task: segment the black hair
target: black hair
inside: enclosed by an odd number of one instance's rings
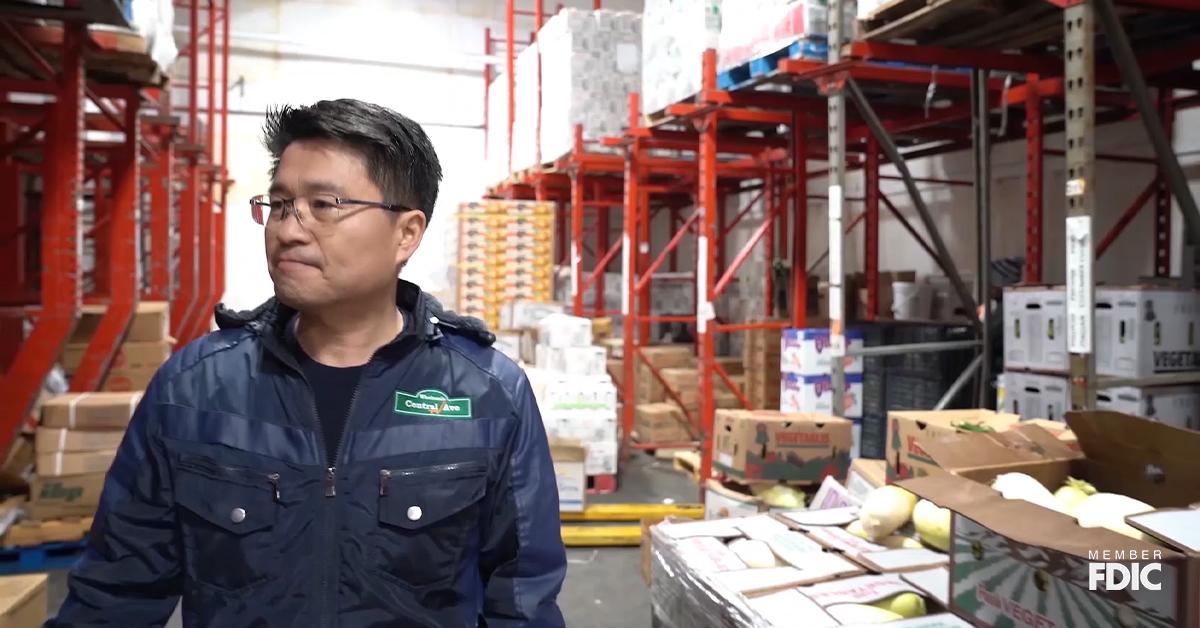
[[[371,181],[384,193],[384,202],[420,210],[430,219],[437,199],[442,172],[434,147],[420,124],[388,108],[354,99],[321,100],[310,106],[295,107],[284,105],[267,111],[263,129],[265,146],[272,156],[271,177],[275,175],[282,153],[295,140],[326,139],[345,143],[363,155]]]

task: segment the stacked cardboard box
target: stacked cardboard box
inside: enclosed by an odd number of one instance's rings
[[[833,392],[831,372],[833,358],[828,327],[805,329],[784,329],[781,338],[781,375],[780,410],[787,412],[811,412],[831,415],[833,409]],[[842,357],[845,374],[845,386],[842,417],[854,420],[852,457],[857,458],[860,451],[863,390],[863,358]],[[863,344],[863,333],[856,330],[847,330],[845,334],[847,349],[861,348]]]
[[[940,466],[921,445],[923,441],[965,432],[980,431],[1002,432],[1020,423],[1020,417],[1014,414],[998,413],[988,410],[971,410],[923,411],[897,411],[889,412],[886,459],[888,481],[928,475]]]
[[[72,393],[52,398],[43,405],[41,420],[35,439],[36,462],[35,475],[30,484],[30,498],[25,510],[31,518],[41,521],[92,516],[97,507],[105,476],[141,396],[141,392],[99,392],[95,393]]]
[[[650,443],[683,443],[693,439],[693,429],[680,407],[672,403],[659,402],[639,404],[635,407],[634,424],[634,435],[639,442]]]
[[[0,576],[0,626],[7,628],[40,628],[47,619],[48,599],[47,574],[42,574]]]
[[[747,411],[730,409],[717,411],[714,422],[713,464],[715,469],[742,480],[777,480],[818,483],[827,477],[845,478],[851,461],[852,422],[846,419],[815,413],[786,413],[768,410]]]
[[[461,203],[458,214],[457,309],[460,313],[483,319],[492,329],[501,329],[501,308],[506,303],[519,300],[547,302],[551,300],[554,208],[553,203],[493,200],[495,201]]]
[[[732,3],[727,3],[722,14],[718,53],[718,70],[722,71],[788,48],[792,43],[801,43],[800,56],[825,60],[828,51],[824,40],[828,30],[828,0],[739,0],[735,8]],[[853,24],[855,6],[852,2],[846,4],[844,24]]]
[[[721,0],[647,0],[644,4],[643,23],[641,99],[644,112],[653,113],[663,110],[669,105],[683,100],[698,92],[701,85],[703,52],[709,48],[717,48],[721,26]]]
[[[1096,366],[1098,375],[1136,378],[1157,374],[1200,370],[1200,340],[1195,329],[1200,319],[1200,292],[1147,286],[1097,288],[1095,300],[1095,344]],[[1024,286],[1007,289],[1004,294],[1004,364],[999,405],[1026,418],[1041,418],[1061,421],[1070,406],[1065,288],[1061,286]],[[1097,407],[1135,414],[1185,428],[1200,429],[1200,386],[1171,386],[1163,387],[1123,387],[1099,391]]]
[[[757,409],[780,409],[781,373],[781,329],[753,329],[747,331],[743,345],[743,360],[746,383],[745,393],[752,406]]]
[[[168,304],[164,302],[140,302],[137,307],[123,343],[112,361],[104,386],[105,391],[129,391],[144,390],[157,370],[171,354],[172,344],[169,334],[169,315]],[[64,349],[62,363],[65,373],[69,376],[73,375],[83,360],[89,342],[97,329],[107,307],[90,305],[84,307],[80,318]]]
[[[605,349],[592,344],[591,319],[553,313],[537,321],[536,369],[527,369],[547,432],[553,437],[578,441],[588,450],[584,465],[587,475],[616,474],[619,438],[617,426],[617,393],[611,378],[606,372]]]
[[[636,380],[635,403],[650,403],[666,401],[666,390],[652,372],[650,366],[659,370],[670,368],[688,368],[696,365],[693,345],[665,345],[645,347],[641,348],[641,353],[646,359],[649,365],[639,359],[635,368]]]

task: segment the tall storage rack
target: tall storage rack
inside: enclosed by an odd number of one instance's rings
[[[73,329],[83,304],[106,304],[105,313],[70,384],[73,391],[99,390],[140,299],[171,302],[171,334],[179,347],[207,332],[211,313],[224,290],[225,203],[229,180],[225,169],[228,71],[229,0],[177,2],[176,7],[189,11],[189,40],[179,47],[188,65],[185,115],[174,115],[168,79],[146,52],[146,42],[132,28],[119,2],[101,0],[44,6],[8,3],[0,7],[0,91],[4,96],[0,112],[0,265],[13,271],[0,274],[0,399],[0,451],[4,451],[30,418],[30,412]],[[201,46],[207,46],[207,71],[202,85],[199,64]],[[91,246],[93,264],[89,271],[82,266],[84,246]],[[82,220],[89,205],[93,222],[85,231]],[[217,73],[217,37],[222,39]]]
[[[1071,272],[1079,274],[1068,295],[1078,303],[1073,312],[1091,312],[1091,266],[1148,202],[1153,208],[1155,274],[1168,275],[1172,197],[1178,203],[1188,230],[1184,276],[1194,283],[1200,219],[1166,135],[1175,111],[1200,104],[1200,95],[1176,96],[1173,89],[1195,89],[1189,65],[1200,56],[1200,6],[1189,0],[1114,0],[1058,0],[1023,0],[1005,6],[1012,14],[1001,20],[986,11],[956,11],[973,0],[950,0],[914,9],[923,14],[873,29],[857,40],[847,37],[853,25],[841,24],[841,0],[831,0],[829,59],[780,59],[769,73],[717,90],[716,51],[704,53],[702,90],[693,97],[658,112],[642,112],[632,94],[629,131],[604,143],[625,148],[622,241],[600,251],[599,261],[622,256],[622,314],[625,319],[622,426],[627,436],[633,427],[634,373],[652,321],[695,324],[699,359],[700,416],[689,417],[702,442],[701,478],[711,476],[714,375],[748,408],[750,403],[714,359],[715,334],[793,326],[806,323],[808,200],[815,198],[829,202],[830,334],[837,353],[871,356],[973,349],[979,354],[941,399],[942,407],[972,380],[990,381],[990,335],[994,326],[988,282],[990,258],[989,146],[998,142],[1023,141],[1027,149],[1024,282],[1041,283],[1044,251],[1060,248],[1043,242],[1043,176],[1045,156],[1066,156],[1071,175],[1067,193],[1071,216],[1091,216],[1095,159],[1157,164],[1157,173],[1116,223],[1097,239],[1088,229]],[[843,305],[845,236],[862,225],[868,318],[876,312],[879,295],[879,214],[886,208],[949,278],[965,322],[976,330],[972,340],[845,349]],[[767,248],[767,259],[791,261],[790,302],[785,321],[732,322],[719,320],[712,305],[759,243]],[[974,186],[980,248],[975,265],[976,291],[969,291],[916,184]],[[696,315],[655,318],[649,314],[650,277],[670,258],[683,238],[696,237]],[[1156,158],[1096,153],[1091,140],[1095,126],[1139,117],[1148,127]],[[906,164],[913,159],[968,149],[975,153],[973,181],[914,177]],[[1074,407],[1093,407],[1097,382],[1088,331],[1086,349],[1071,358]],[[537,187],[552,179],[569,188],[572,178],[554,179],[536,169],[515,175],[494,193],[570,197]],[[757,202],[765,203],[764,218],[742,250],[729,259],[727,236]],[[921,224],[915,226],[878,187],[884,179],[902,180]],[[651,239],[649,217],[662,206],[678,214],[669,241]],[[1132,380],[1104,379],[1104,386],[1194,382],[1194,375],[1172,375]],[[930,111],[923,105],[934,67],[968,69],[936,73],[939,95],[950,102]],[[1096,62],[1096,22],[1104,25],[1112,61]],[[864,198],[846,197],[846,176],[859,169],[864,177]],[[583,250],[581,216],[572,210],[572,220],[557,223],[572,230],[572,251]],[[834,359],[834,413],[841,413],[845,374]],[[738,192],[757,192],[750,205],[729,211],[727,199]],[[1044,136],[1066,129],[1067,151],[1046,147]],[[767,273],[766,314],[774,313],[771,271]],[[1010,119],[1001,134],[990,120],[999,110]],[[828,177],[829,190],[810,190],[809,179]],[[579,315],[582,276],[577,268],[573,287]],[[828,168],[809,171],[808,160],[827,160]],[[900,13],[914,10],[913,2],[892,2]],[[1095,89],[1125,82],[1128,92]],[[891,163],[899,175],[881,175],[880,168]],[[663,148],[680,152],[674,159],[653,151]],[[1147,81],[1160,89],[1157,99],[1150,98]],[[1090,314],[1074,323],[1090,330]],[[901,37],[917,42],[900,45],[888,40]],[[852,216],[845,209],[852,203],[862,205]],[[987,384],[977,386],[982,403]]]

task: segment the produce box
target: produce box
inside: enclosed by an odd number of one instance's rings
[[[832,352],[829,329],[825,328],[787,329],[783,330],[781,338],[781,373],[805,376],[830,375],[832,367]],[[864,344],[864,334],[858,330],[846,330],[844,334],[848,349],[861,349]],[[863,374],[863,358],[846,356],[842,360],[846,374]]]
[[[501,327],[505,329],[521,329],[535,327],[540,320],[551,314],[564,314],[567,308],[563,303],[550,302],[514,301],[506,304],[501,308]]]
[[[51,477],[35,476],[30,483],[29,501],[26,505],[26,510],[31,517],[38,520],[44,520],[75,516],[91,516],[98,506],[105,481],[106,472]]]
[[[86,517],[74,517],[44,521],[24,520],[17,523],[8,529],[3,538],[3,545],[8,546],[28,547],[51,543],[63,543],[79,541],[85,537],[91,528],[93,519],[90,515]]]
[[[952,612],[979,625],[1076,626],[1079,617],[1088,616],[1088,625],[1123,626],[1196,626],[1200,620],[1200,512],[1187,507],[1200,501],[1200,469],[1196,464],[1196,452],[1200,450],[1200,434],[1120,413],[1099,411],[1067,413],[1067,422],[1080,441],[1082,453],[1069,460],[1044,460],[1040,465],[1023,463],[1023,470],[1053,491],[1071,477],[1087,480],[1100,491],[1137,499],[1153,508],[1150,512],[1114,518],[1108,525],[1124,523],[1142,532],[1147,541],[1100,527],[1084,528],[1071,516],[1019,499],[1006,499],[986,484],[1012,467],[1001,464],[964,473],[957,471],[901,481],[898,485],[953,512],[950,595]],[[1149,586],[1123,586],[1119,580],[1136,566]],[[982,434],[960,434],[953,438],[980,438]]]
[[[560,348],[575,347],[588,347],[592,345],[592,336],[591,319],[555,313],[542,318],[536,325],[538,332],[538,343],[543,346]]]
[[[93,430],[103,430],[124,429],[128,424],[142,396],[142,392],[98,392],[94,393],[69,393],[49,399],[42,407],[41,425],[47,427]]]
[[[861,500],[872,490],[886,484],[886,461],[863,458],[858,458],[853,460],[847,475],[846,488],[854,496]]]
[[[850,450],[852,443],[852,422],[846,419],[813,413],[786,413],[771,411],[718,410],[715,417],[714,468],[739,479],[752,480],[785,480],[818,483],[828,476],[845,477],[850,464]]]
[[[536,363],[538,367],[577,376],[601,376],[607,373],[606,353],[603,347],[591,346],[567,347],[558,347],[538,345],[535,350]]]
[[[47,574],[9,575],[0,577],[0,626],[7,628],[40,628],[47,619],[48,601],[47,584],[48,578]]]
[[[705,485],[705,519],[712,519],[747,516],[767,512],[784,512],[803,508],[808,497],[799,487],[785,486],[781,489],[779,483],[756,483],[752,485],[726,480],[709,479]],[[779,497],[771,498],[764,494],[767,490],[779,492]],[[783,499],[796,501],[784,506]]]
[[[682,410],[675,404],[663,402],[645,404],[637,404],[635,408],[633,428],[638,441],[642,443],[680,443],[692,440],[687,419]]]
[[[123,369],[150,366],[158,367],[170,357],[173,345],[169,340],[151,342],[125,342],[119,348],[111,363],[110,368],[115,369]],[[62,364],[64,371],[69,375],[74,374],[82,361],[88,345],[87,343],[67,344],[63,352]]]
[[[145,390],[158,370],[159,365],[119,368],[110,369],[103,387],[106,392],[129,392]]]
[[[1122,377],[1144,377],[1152,374],[1200,370],[1200,335],[1195,332],[1200,316],[1200,292],[1149,286],[1096,289],[1095,338],[1096,369],[1098,374]]]
[[[557,484],[560,512],[583,512],[585,508],[587,481],[584,467],[588,451],[583,444],[577,441],[551,438],[550,443],[551,455]]]
[[[646,360],[633,356],[628,359],[635,359],[635,399],[637,403],[661,402],[667,399],[664,387],[651,370],[650,365],[657,369],[694,367],[696,358],[693,345],[663,345],[640,348],[640,354]]]
[[[1022,422],[1022,424],[1029,424],[1036,425],[1046,430],[1052,434],[1061,442],[1074,451],[1079,451],[1079,444],[1077,439],[1065,422],[1046,420],[1048,419],[1030,419]]]
[[[170,339],[169,330],[169,303],[156,301],[144,301],[138,303],[133,317],[129,325],[124,339],[124,343],[156,343]],[[87,344],[96,331],[107,309],[107,305],[84,305],[81,309],[81,314],[68,341],[68,345]]]
[[[1066,296],[1064,286],[1039,286],[1006,287],[1003,298],[1004,314],[1004,365],[1006,369],[1030,369],[1048,372],[1065,372],[1068,367],[1066,332]]]
[[[937,465],[924,450],[918,440],[925,441],[968,429],[990,429],[994,431],[1002,431],[1019,422],[1020,416],[996,413],[989,410],[949,410],[945,411],[893,411],[888,413],[888,432],[886,457],[889,481],[929,474],[937,469]]]
[[[116,454],[115,450],[109,450],[78,452],[60,452],[38,453],[35,465],[36,473],[41,477],[50,477],[105,472],[109,469]]]
[[[70,452],[77,452],[103,450],[114,450],[119,447],[124,436],[124,430],[91,431],[85,430],[74,430],[62,428],[39,427],[36,431],[35,442],[35,448],[38,454],[50,453],[63,451]]]

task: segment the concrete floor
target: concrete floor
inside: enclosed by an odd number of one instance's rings
[[[649,591],[640,574],[640,548],[607,548],[603,549],[568,549],[568,573],[558,601],[568,625],[572,628],[637,628],[651,626]],[[612,494],[592,497],[594,502],[617,503],[661,503],[665,498],[681,502],[695,502],[698,497],[697,489],[684,474],[672,470],[670,461],[658,461],[644,454],[636,455],[620,469],[619,490]],[[65,572],[53,572],[49,582],[50,609],[57,609],[65,596]],[[178,611],[165,628],[182,628]]]

